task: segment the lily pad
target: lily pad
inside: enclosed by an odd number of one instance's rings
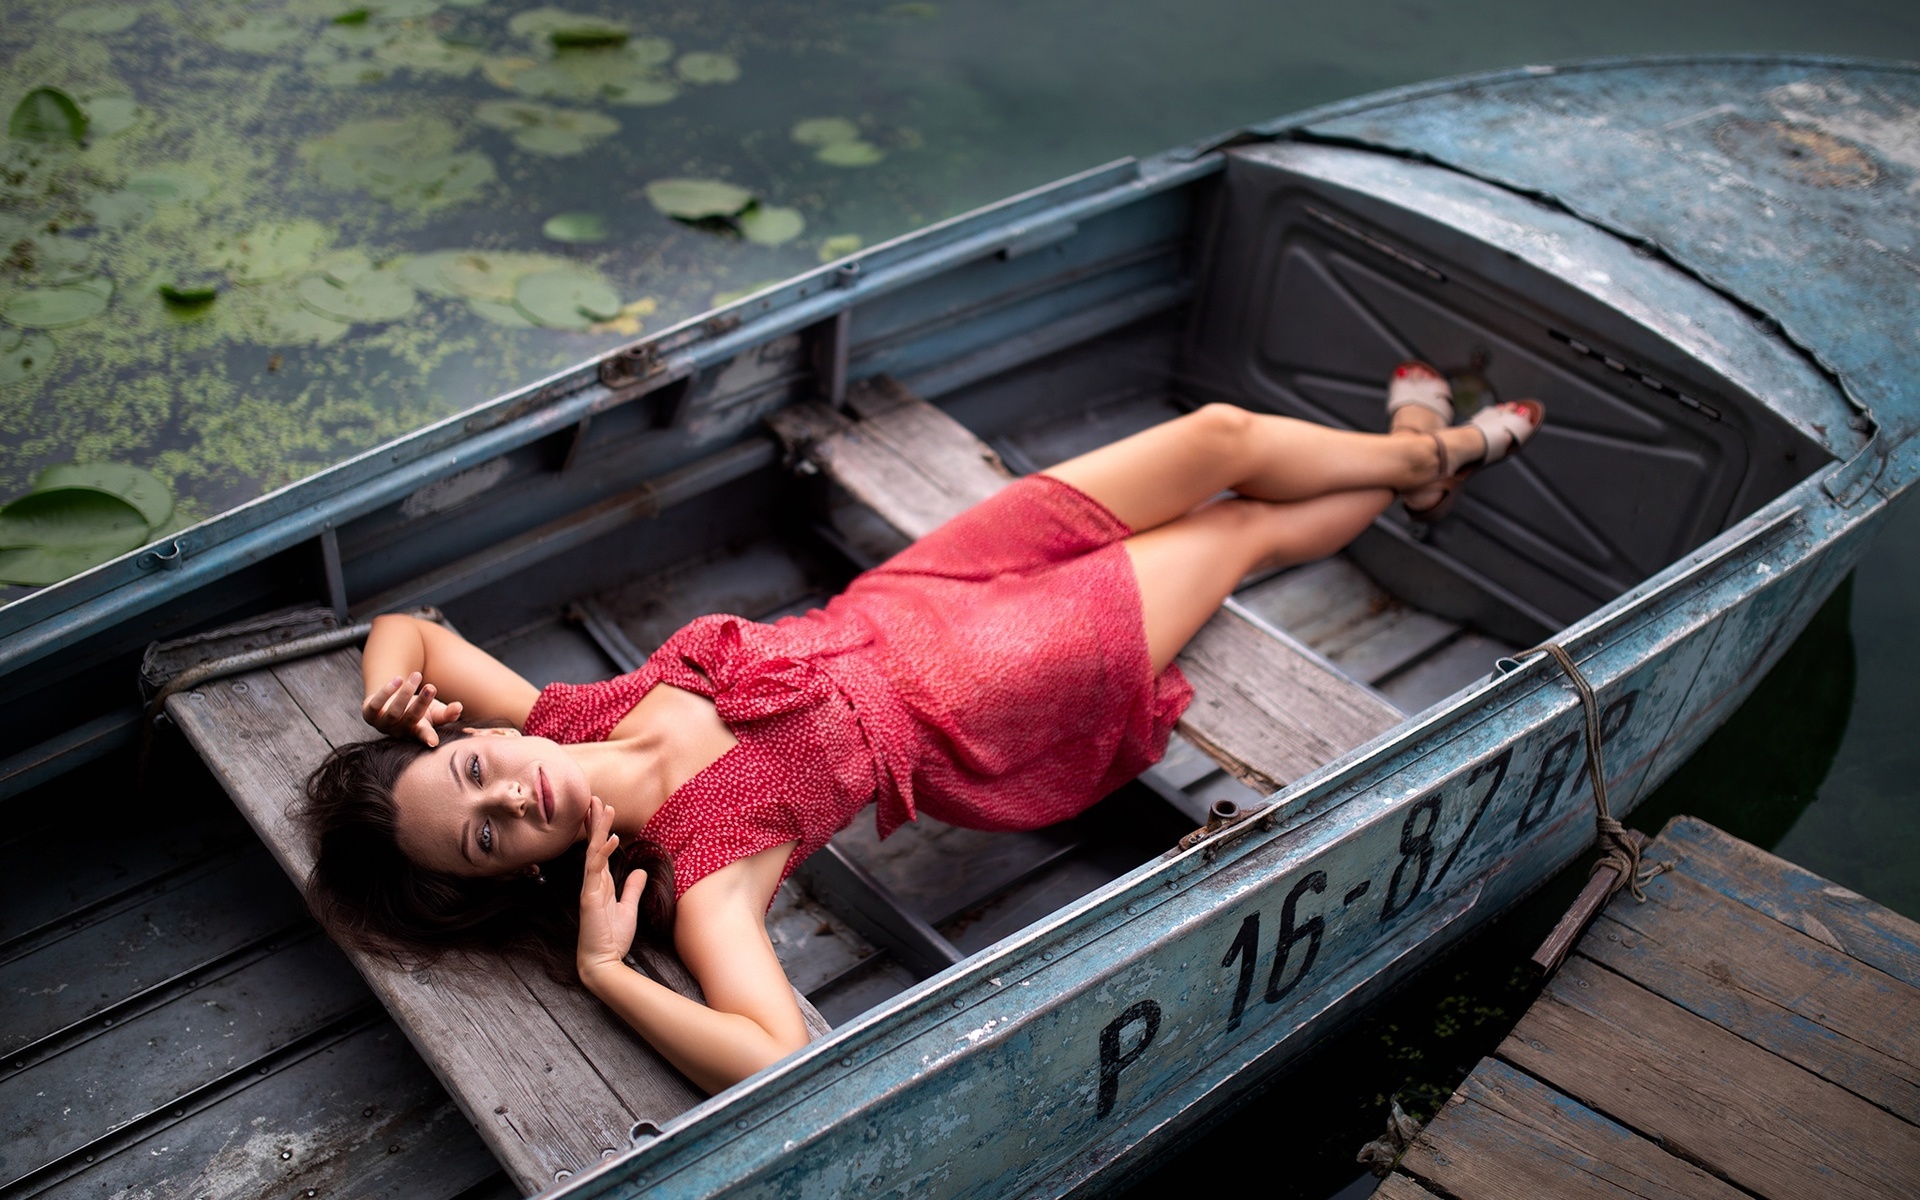
[[[129,464],[110,462],[63,464],[49,467],[40,472],[35,481],[33,491],[37,493],[73,488],[93,490],[111,495],[131,505],[149,526],[159,526],[172,515],[175,501],[169,487],[152,473]]]
[[[527,317],[544,326],[555,328],[583,330],[595,322],[612,319],[620,315],[621,303],[618,293],[599,275],[574,268],[534,273],[523,278],[515,288],[514,303]]]
[[[33,329],[59,328],[83,322],[106,312],[113,290],[110,280],[97,279],[54,287],[23,289],[12,294],[0,308],[0,316],[13,325]]]
[[[389,72],[376,64],[363,60],[335,60],[311,65],[310,71],[311,77],[323,85],[333,87],[347,87],[367,85],[381,82],[388,78]]]
[[[865,246],[863,240],[858,234],[845,234],[828,237],[822,240],[816,253],[820,262],[831,262],[858,252]]]
[[[681,79],[694,84],[704,85],[732,83],[738,80],[741,72],[737,60],[730,55],[720,53],[692,52],[681,57],[676,64],[676,72]]]
[[[854,140],[834,143],[820,148],[814,156],[817,160],[834,166],[852,168],[873,165],[885,159],[885,153],[875,146],[863,140]]]
[[[35,283],[43,286],[57,284],[77,284],[94,278],[95,270],[89,263],[93,248],[88,240],[43,231],[10,244],[10,263],[17,268],[30,272]]]
[[[354,282],[374,268],[370,258],[364,251],[349,248],[333,252],[316,263],[315,270],[336,284],[345,286]]]
[[[528,101],[493,100],[484,102],[475,108],[475,118],[483,124],[507,133],[518,147],[529,152],[549,156],[566,156],[582,152],[592,143],[621,130],[619,121],[596,112],[566,109]]]
[[[196,279],[162,283],[157,290],[167,304],[180,309],[199,309],[213,302],[220,292],[216,282]]]
[[[211,194],[212,186],[210,181],[185,169],[162,167],[136,172],[128,177],[125,186],[126,190],[144,195],[158,204],[184,203],[202,199]]]
[[[686,221],[731,217],[741,213],[756,200],[752,193],[743,188],[722,181],[705,179],[672,178],[655,181],[646,185],[645,192],[650,203],[659,211],[667,216]]]
[[[554,7],[542,7],[524,11],[511,18],[507,25],[511,33],[538,43],[554,44],[553,35],[559,32],[571,36],[586,36],[596,32],[610,36],[616,34],[625,35],[629,32],[626,26],[600,17],[573,13]]]
[[[511,303],[520,280],[531,273],[570,267],[567,260],[548,255],[513,252],[462,251],[444,255],[427,256],[437,260],[437,279],[453,294],[467,298]]]
[[[557,50],[614,48],[625,44],[629,36],[625,29],[608,26],[558,28],[550,32],[549,40]]]
[[[123,95],[100,95],[80,98],[79,103],[88,120],[87,131],[93,137],[107,137],[123,132],[137,124],[142,113],[141,107],[133,98]]]
[[[493,324],[508,328],[529,329],[540,327],[512,302],[480,299],[469,299],[466,304],[474,314]]]
[[[679,95],[679,88],[663,76],[640,77],[635,76],[603,89],[602,99],[613,104],[631,107],[645,107],[668,103]]]
[[[480,151],[453,150],[456,136],[450,123],[435,115],[415,118],[385,118],[349,123],[331,133],[303,144],[300,151],[322,182],[343,190],[361,190],[398,206],[427,211],[473,199],[498,177],[492,159]]]
[[[87,207],[97,225],[104,229],[123,229],[135,227],[151,219],[155,212],[155,202],[149,197],[134,190],[123,190],[92,196],[87,201]]]
[[[51,337],[41,332],[0,328],[0,386],[21,382],[44,373],[52,364],[56,355],[56,345]]]
[[[212,265],[228,272],[237,282],[255,282],[273,279],[307,269],[330,238],[327,231],[315,221],[302,219],[288,222],[264,224],[237,238],[214,243]]]
[[[792,127],[790,134],[792,140],[803,145],[821,147],[861,139],[858,128],[853,121],[838,117],[804,118]]]
[[[480,65],[483,55],[473,48],[454,45],[423,31],[411,31],[383,43],[375,48],[373,57],[396,66],[448,75],[466,75]]]
[[[251,53],[272,53],[310,35],[306,24],[289,16],[278,14],[237,14],[210,32],[210,39],[225,49]]]
[[[351,323],[322,314],[304,304],[299,297],[297,283],[289,281],[275,283],[246,298],[248,303],[238,306],[248,311],[235,314],[251,340],[271,344],[293,344],[328,345],[344,337],[351,330]]]
[[[76,9],[63,14],[55,23],[58,28],[74,32],[105,34],[121,32],[130,27],[140,19],[144,12],[139,6],[128,4],[105,4]]]
[[[0,509],[0,581],[36,586],[53,583],[138,547],[146,541],[151,526],[133,505],[105,492],[83,488],[66,488],[31,492]]]
[[[323,316],[353,323],[375,323],[396,320],[410,312],[416,303],[415,292],[396,270],[371,270],[344,284],[322,274],[308,275],[299,282],[296,289],[302,304]]]
[[[740,229],[748,240],[760,245],[779,246],[799,236],[805,229],[805,219],[799,211],[792,208],[755,204],[737,218]]]
[[[542,232],[547,238],[565,243],[596,243],[605,241],[608,235],[605,217],[599,213],[587,212],[567,212],[550,217],[542,226]]]
[[[57,88],[41,87],[28,92],[14,109],[9,122],[10,137],[25,141],[52,144],[82,144],[88,129],[88,118],[71,96]]]

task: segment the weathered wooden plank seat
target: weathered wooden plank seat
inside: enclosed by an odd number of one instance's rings
[[[702,1093],[585,991],[556,984],[537,966],[500,958],[472,960],[450,956],[428,968],[412,970],[392,956],[348,950],[355,965],[522,1190],[535,1192],[629,1145],[636,1122],[660,1124],[703,1099]],[[307,840],[288,814],[310,771],[332,747],[374,736],[357,714],[362,693],[359,650],[351,648],[207,683],[169,698],[166,708],[289,876],[304,882],[312,862]],[[636,962],[663,983],[698,999],[698,985],[672,955],[636,947]],[[817,1037],[827,1026],[802,997],[800,1002]]]
[[[1264,793],[1274,790],[1400,722],[1402,714],[1378,695],[1249,612],[1230,602],[1189,644],[1177,660],[1197,693],[1178,730],[1243,782]],[[845,413],[815,402],[784,408],[767,419],[799,470],[822,472],[906,539],[916,538],[1013,480],[997,455],[962,425],[894,381],[881,376],[849,388]]]

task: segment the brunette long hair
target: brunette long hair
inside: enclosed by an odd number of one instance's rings
[[[291,814],[307,828],[316,859],[305,890],[312,913],[335,939],[362,949],[393,951],[416,963],[431,962],[446,950],[522,953],[536,959],[557,981],[577,982],[574,959],[585,849],[580,844],[541,866],[541,876],[464,877],[420,867],[402,852],[397,842],[394,788],[403,770],[430,749],[417,739],[386,737],[335,748],[307,779],[304,796]],[[616,884],[637,868],[647,870],[637,937],[658,945],[669,943],[675,907],[671,862],[648,842],[636,841],[621,847],[612,864]],[[441,730],[442,743],[464,737],[478,724],[460,724]]]

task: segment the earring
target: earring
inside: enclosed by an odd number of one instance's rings
[[[531,869],[533,881],[537,884],[544,885],[547,881],[542,869],[538,864],[534,864]]]

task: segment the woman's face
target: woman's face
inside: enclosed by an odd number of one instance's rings
[[[455,875],[486,876],[513,874],[555,857],[584,836],[590,793],[584,772],[554,741],[522,735],[514,729],[481,729],[450,740],[406,766],[395,784],[396,839],[402,852],[423,867]]]

